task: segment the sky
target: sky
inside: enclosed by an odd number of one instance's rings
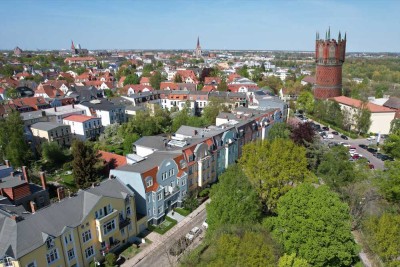
[[[330,27],[332,37],[337,38],[338,31],[347,32],[347,52],[400,52],[400,0],[335,0],[277,0],[273,1],[265,0],[220,0],[156,0],[130,1],[111,0],[107,1],[95,0],[52,0],[48,1],[34,0],[0,0],[0,49],[12,49],[17,46],[24,50],[49,49],[70,49],[71,40],[89,50],[100,49],[194,49],[199,35],[202,49],[273,50],[289,50],[312,51],[314,47],[315,34],[318,30],[321,36],[325,36],[325,31]]]

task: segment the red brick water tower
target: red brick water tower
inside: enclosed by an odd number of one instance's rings
[[[313,90],[315,99],[325,99],[342,95],[342,66],[345,60],[346,38],[346,33],[343,40],[339,31],[338,41],[330,38],[330,28],[325,35],[325,39],[320,39],[318,32],[316,35],[315,57],[316,65],[316,81]]]

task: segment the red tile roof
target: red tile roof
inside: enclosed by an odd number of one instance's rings
[[[315,76],[306,76],[301,80],[303,81],[311,84],[315,84],[316,81]]]
[[[101,158],[107,163],[113,162],[113,168],[116,168],[120,166],[125,165],[127,164],[127,160],[125,156],[123,156],[108,152],[99,150],[98,152]]]
[[[182,78],[183,82],[184,81],[188,78],[191,78],[196,84],[197,82],[197,77],[193,71],[194,70],[177,70],[176,75],[179,74]]]
[[[97,117],[88,116],[84,115],[72,115],[68,116],[62,119],[65,120],[77,122],[84,122],[88,121],[92,119],[96,119]]]
[[[49,98],[53,98],[57,97],[64,96],[64,94],[61,90],[57,89],[53,86],[49,84],[39,84],[39,85],[35,91],[35,95],[40,94],[47,94]]]
[[[178,84],[177,84],[174,82],[161,82],[160,86],[160,90],[167,90],[165,89],[173,90],[177,90],[178,88]]]
[[[13,104],[18,107],[24,107],[28,106],[33,108],[34,110],[38,110],[41,108],[49,108],[50,106],[45,100],[43,97],[28,97],[26,98],[20,98],[14,99],[9,101],[9,104]]]
[[[97,60],[93,57],[70,57],[68,58],[67,58],[63,61],[66,62],[79,62],[84,61],[82,62],[87,61],[95,61]]]
[[[142,77],[140,80],[140,84],[149,84],[150,82],[150,81],[149,77]]]
[[[228,82],[232,82],[235,81],[233,80],[237,78],[241,78],[241,76],[239,74],[235,73],[231,74],[228,76]]]
[[[128,94],[129,87],[133,89],[135,93],[138,93],[143,92],[144,89],[148,89],[148,91],[155,91],[153,90],[155,89],[150,86],[138,84],[127,84],[129,85],[125,85],[121,90],[121,93],[124,94]]]
[[[338,97],[334,97],[333,100],[341,104],[349,106],[356,108],[358,108],[362,107],[363,103],[362,101],[355,99],[350,98],[345,96],[340,96]],[[393,109],[381,106],[368,102],[366,105],[366,106],[370,111],[372,113],[393,112],[397,112]]]
[[[200,90],[204,92],[209,92],[214,91],[216,90],[216,86],[210,85],[206,85]]]
[[[248,89],[246,90],[257,90],[260,88],[255,84],[229,84],[228,86],[228,90],[232,92],[238,92],[239,90],[239,88],[244,87]]]
[[[221,82],[221,78],[219,77],[205,77],[204,84],[219,84]]]

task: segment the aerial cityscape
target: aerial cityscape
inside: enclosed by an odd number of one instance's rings
[[[2,20],[0,45],[0,267],[91,266],[254,266],[307,267],[344,266],[367,267],[400,266],[400,97],[399,2],[390,0],[361,2],[340,0],[268,1],[223,0],[217,1],[51,1],[8,0],[0,2],[0,13]]]

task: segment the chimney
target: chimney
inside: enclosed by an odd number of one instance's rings
[[[10,176],[13,177],[14,177],[15,173],[13,170],[11,173],[10,171]]]
[[[46,185],[46,179],[45,174],[44,172],[40,172],[40,177],[43,190],[46,190],[47,186]]]
[[[23,177],[20,173],[20,175],[18,175],[20,181],[24,181]]]
[[[34,201],[30,201],[31,212],[34,213],[36,212],[37,208],[37,206],[35,202]]]
[[[74,103],[72,103],[72,109],[74,109]]]
[[[8,167],[10,167],[10,163],[9,160],[5,160],[5,165]]]
[[[28,183],[30,182],[29,179],[29,177],[27,171],[27,167],[26,166],[22,166],[22,170],[25,181]]]
[[[65,198],[65,192],[64,187],[58,187],[57,190],[57,194],[59,201],[60,201]]]
[[[58,107],[54,106],[54,111],[57,112],[57,108]]]

